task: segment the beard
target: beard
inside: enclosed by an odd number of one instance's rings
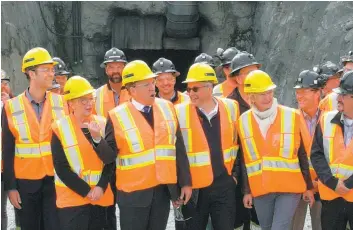
[[[122,75],[121,77],[120,73],[115,73],[110,76],[108,76],[110,82],[111,81],[113,83],[121,83],[122,81]]]

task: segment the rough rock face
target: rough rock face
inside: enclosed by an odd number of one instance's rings
[[[200,2],[198,7],[200,16],[198,37],[200,41],[200,52],[204,52],[214,55],[218,47],[226,48],[232,46],[252,52],[263,65],[263,69],[270,73],[279,87],[277,91],[280,101],[288,105],[294,104],[292,86],[300,71],[325,60],[331,60],[337,63],[340,56],[353,48],[353,2]],[[73,2],[40,2],[40,8],[38,2],[1,2],[2,30],[1,64],[3,68],[16,79],[11,83],[16,94],[20,92],[26,87],[27,82],[20,70],[22,58],[26,51],[35,46],[41,46],[46,48],[55,56],[61,57],[75,74],[81,74],[89,79],[96,87],[104,81],[104,71],[99,66],[105,53],[114,43],[113,30],[116,17],[122,16],[127,17],[131,16],[145,18],[149,20],[160,19],[166,24],[167,2],[121,2],[81,2],[82,60],[78,57],[74,60],[74,42],[71,36],[73,32]],[[156,44],[149,44],[149,47],[160,47],[161,42],[156,39]],[[164,27],[158,26],[158,37],[166,31],[159,31]]]
[[[316,64],[329,60],[335,63],[339,63],[339,57],[353,49],[353,2],[262,2],[258,4],[254,20],[255,32],[254,53],[258,61],[263,62],[263,69],[269,73],[274,79],[278,87],[276,92],[280,101],[287,105],[293,105],[295,100],[294,93],[292,89],[296,79],[301,71],[305,69],[311,69]]]

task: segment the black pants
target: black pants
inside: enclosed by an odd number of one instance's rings
[[[192,230],[205,230],[208,222],[209,216],[211,216],[212,224],[214,230],[234,230],[235,212],[236,206],[235,195],[235,184],[232,178],[229,176],[226,183],[222,183],[222,185],[218,185],[215,183],[208,187],[199,190],[199,194],[195,216],[190,220],[192,220],[188,225],[187,229]]]
[[[254,224],[259,225],[259,222],[257,218],[256,212],[254,206],[252,209],[248,209],[244,207],[243,200],[243,195],[241,189],[241,182],[240,180],[238,184],[236,187],[235,200],[236,198],[236,207],[235,220],[234,229],[240,228],[244,230],[250,230],[251,228],[251,222],[256,223]]]
[[[57,213],[56,202],[56,195],[53,177],[45,177],[41,180],[32,181],[28,180],[18,180],[18,191],[20,195],[21,199],[21,209],[17,211],[20,219],[21,230],[32,230],[36,229],[41,230],[59,230],[59,221]]]
[[[325,230],[345,230],[347,225],[347,221],[348,223],[349,221],[350,229],[353,229],[353,202],[349,202],[345,200],[342,198],[338,198],[331,201],[322,200],[322,206],[321,219],[322,229]]]
[[[60,222],[60,226],[62,230],[112,230],[108,225],[106,207],[97,206],[88,204],[88,205],[79,206],[75,207],[62,208],[58,209],[59,216]]]
[[[121,230],[165,230],[166,228],[170,210],[170,200],[167,187],[165,186],[157,186],[154,190],[152,201],[150,205],[146,207],[137,207],[123,206],[119,205],[120,213],[120,224]]]
[[[117,230],[117,226],[116,209],[116,198],[117,194],[116,183],[116,173],[114,169],[114,172],[112,176],[110,184],[114,197],[114,203],[113,205],[106,208],[107,216],[107,218],[109,229],[113,230]]]

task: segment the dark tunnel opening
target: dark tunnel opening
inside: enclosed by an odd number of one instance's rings
[[[142,60],[146,62],[151,68],[153,66],[151,65],[161,57],[169,59],[173,62],[176,68],[180,72],[180,76],[177,79],[175,87],[178,90],[183,91],[186,89],[186,85],[181,82],[185,80],[189,68],[193,63],[196,56],[199,55],[199,51],[191,50],[174,50],[170,49],[158,50],[146,50],[138,49],[140,50],[127,49],[123,49],[124,52],[129,62],[135,60]]]

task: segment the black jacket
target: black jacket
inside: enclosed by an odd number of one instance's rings
[[[178,127],[176,135],[176,153],[177,175],[177,184],[171,184],[165,185],[168,189],[170,195],[170,199],[174,201],[177,200],[180,194],[180,188],[184,186],[191,186],[191,178],[189,162],[187,157],[185,148],[181,132],[180,127]],[[117,202],[120,206],[137,207],[146,207],[150,205],[152,201],[154,190],[154,188],[150,188],[148,189],[142,190],[128,193],[123,191],[117,190]],[[114,151],[115,153],[119,154],[119,147],[116,143],[113,124],[110,117],[108,117],[106,129],[106,135],[105,139],[109,145]],[[153,111],[152,109],[148,114],[141,112],[148,122],[153,128]],[[116,176],[119,177],[118,173]]]
[[[67,159],[64,151],[61,142],[54,132],[53,134],[51,144],[54,166],[56,172],[59,177],[64,184],[73,191],[83,197],[86,197],[91,189],[89,185],[74,172],[72,170]],[[97,144],[94,144],[93,140],[90,134],[87,129],[82,129],[86,138],[91,144],[97,155],[105,160],[103,169],[101,177],[97,185],[105,191],[112,175],[115,169],[113,161],[108,158],[108,162],[106,155],[110,155],[115,154],[110,148],[104,141],[100,143],[100,149],[96,148]]]
[[[323,143],[323,135],[320,123],[319,123],[316,128],[312,145],[311,152],[311,156],[310,158],[313,166],[321,182],[331,189],[335,190],[339,179],[333,176],[331,170],[327,161],[324,154]],[[331,123],[341,126],[341,128],[344,135],[344,126],[340,120],[342,113],[338,112],[331,121]],[[353,175],[344,181],[346,187],[353,190]]]
[[[227,98],[232,99],[237,101],[239,105],[240,115],[249,110],[250,108],[250,107],[247,103],[241,96],[238,88],[235,88],[232,92]]]

